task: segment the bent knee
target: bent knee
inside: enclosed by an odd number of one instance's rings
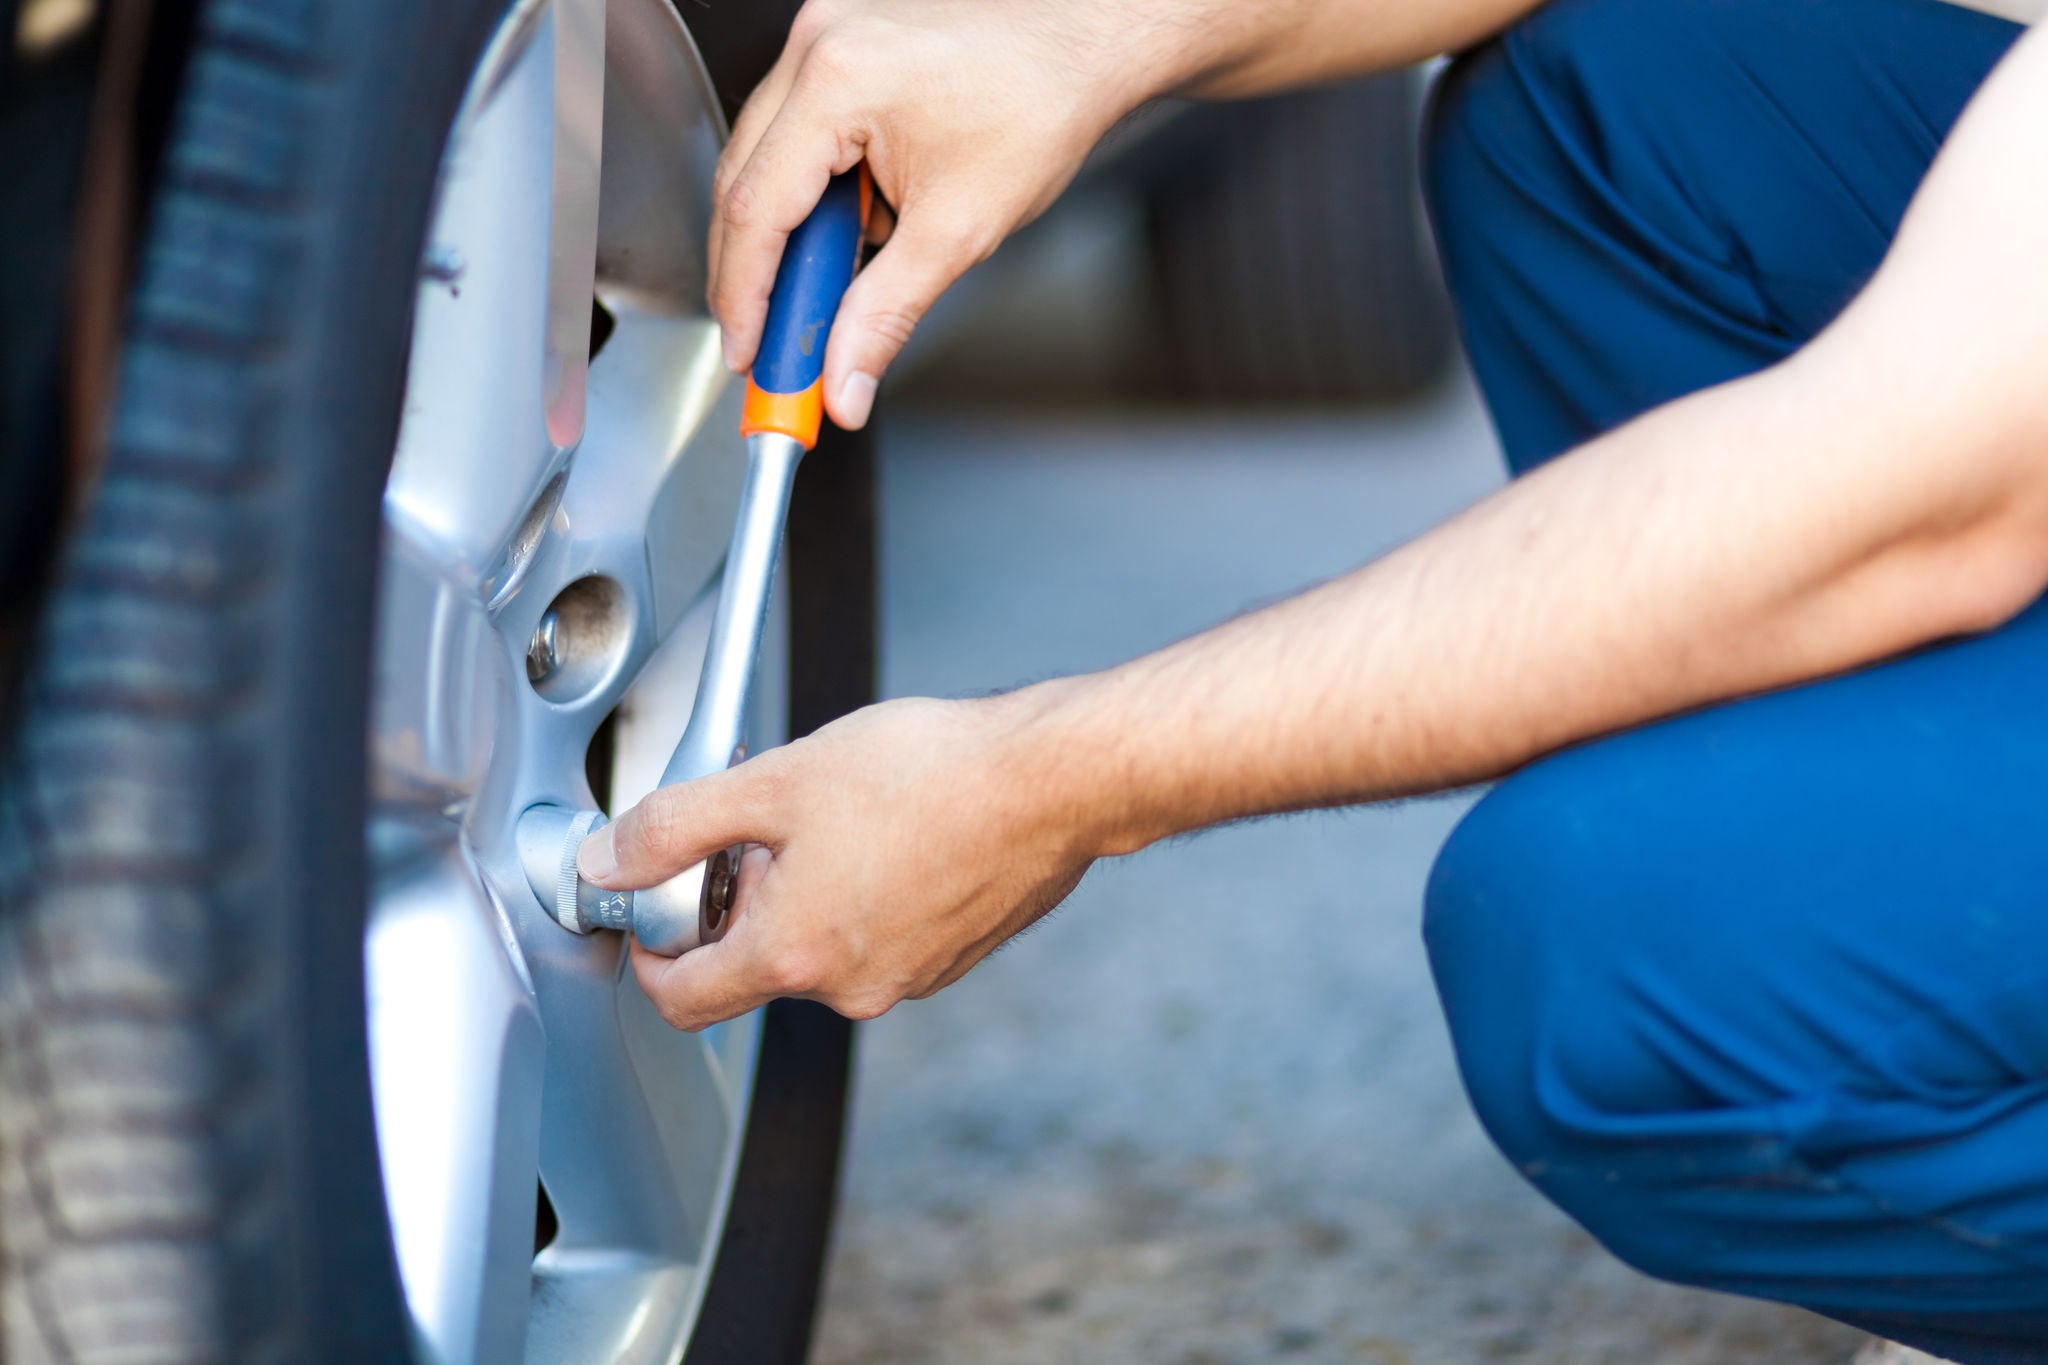
[[[1690,1205],[1705,1184],[1728,1177],[1771,1181],[1791,1167],[1785,1144],[1725,1137],[1768,1131],[1768,1118],[1741,1097],[1700,1085],[1702,1060],[1689,1043],[1734,1035],[1739,1022],[1718,1016],[1712,983],[1688,978],[1686,959],[1672,960],[1668,925],[1711,913],[1686,878],[1685,810],[1627,787],[1628,758],[1597,745],[1544,761],[1500,784],[1465,817],[1437,859],[1425,899],[1425,939],[1462,1078],[1483,1128],[1516,1168],[1621,1259],[1658,1278],[1689,1284],[1711,1283],[1717,1268],[1702,1256]],[[1686,1016],[1674,1030],[1672,1009]]]
[[[1797,1223],[1841,1195],[1822,1174],[1907,1129],[1921,1137],[1944,1133],[1937,1086],[1921,1124],[1907,1075],[1890,1076],[1897,1092],[1866,1091],[1844,1102],[1841,1072],[1827,1057],[1785,1046],[1811,996],[1781,986],[1803,968],[1763,949],[1781,910],[1731,869],[1753,853],[1744,840],[1781,838],[1774,813],[1738,809],[1743,792],[1680,760],[1690,749],[1681,726],[1618,737],[1550,758],[1503,782],[1468,814],[1440,853],[1426,892],[1425,939],[1461,1075],[1474,1109],[1491,1139],[1526,1178],[1624,1262],[1662,1280],[1714,1288],[1769,1285],[1774,1277],[1739,1231]],[[1888,1165],[1870,1177],[1879,1183],[1896,1175]]]
[[[1559,1056],[1561,1013],[1579,1017],[1611,1008],[1588,992],[1588,953],[1600,936],[1589,936],[1588,912],[1617,893],[1614,869],[1605,867],[1573,812],[1573,786],[1550,771],[1551,759],[1501,783],[1461,820],[1434,863],[1425,897],[1423,938],[1465,1086],[1484,1127],[1509,1158],[1527,1173],[1553,1165],[1566,1129],[1544,1084],[1546,1070],[1563,1061],[1578,1071],[1581,1059]]]

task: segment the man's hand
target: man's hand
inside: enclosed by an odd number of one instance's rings
[[[1104,5],[1091,0],[812,0],[800,11],[782,56],[742,110],[717,171],[710,249],[709,304],[724,327],[726,363],[737,372],[751,364],[765,319],[766,302],[786,236],[815,206],[830,176],[866,160],[896,220],[884,246],[847,292],[828,344],[823,386],[828,410],[842,428],[864,425],[878,380],[938,294],[1060,194],[1094,144],[1116,120],[1154,92],[1146,78],[1156,71],[1128,21],[1147,6]]]
[[[1034,692],[974,701],[900,701],[869,708],[788,746],[768,751],[722,774],[659,790],[585,844],[580,862],[586,878],[610,889],[650,886],[738,841],[756,842],[743,861],[733,922],[724,938],[674,960],[633,945],[633,964],[642,988],[671,1024],[695,1031],[784,995],[816,999],[853,1018],[873,1018],[904,999],[926,997],[958,978],[995,947],[1060,903],[1092,862],[1084,827],[1027,741],[1039,706]]]
[[[1535,6],[1535,0],[1073,0],[808,0],[778,61],[742,110],[717,171],[710,245],[709,305],[724,329],[726,363],[743,372],[754,359],[783,242],[820,199],[828,179],[865,159],[896,219],[883,247],[847,292],[828,343],[823,392],[832,420],[849,429],[866,423],[877,383],[939,293],[1057,198],[1100,137],[1136,106],[1169,92],[1235,96],[1392,66],[1468,43]]]

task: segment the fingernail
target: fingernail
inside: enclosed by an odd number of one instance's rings
[[[732,337],[728,334],[721,333],[721,337],[723,360],[728,371],[736,374],[740,372],[742,368],[736,343]]]
[[[577,858],[579,872],[585,879],[601,885],[617,871],[617,861],[613,843],[613,828],[608,825],[589,835],[579,846]]]
[[[849,429],[857,429],[865,425],[869,417],[878,386],[877,378],[857,371],[848,375],[841,383],[838,394],[838,416],[841,425]]]

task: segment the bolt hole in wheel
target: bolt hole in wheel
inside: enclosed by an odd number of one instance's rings
[[[365,956],[373,1089],[390,1219],[421,1358],[435,1362],[628,1362],[671,1365],[688,1344],[723,1227],[750,1105],[761,1027],[750,1017],[694,1037],[668,1029],[639,991],[615,933],[570,934],[535,899],[517,857],[517,817],[533,805],[623,807],[646,793],[684,726],[744,466],[737,401],[701,299],[710,179],[724,131],[711,85],[669,0],[514,0],[449,138],[417,299],[404,420],[386,494],[373,723],[372,897]]]
[[[524,664],[529,683],[540,696],[555,703],[569,703],[587,695],[606,681],[623,656],[631,631],[624,592],[614,580],[594,575],[580,579],[563,589],[543,612],[528,645]]]

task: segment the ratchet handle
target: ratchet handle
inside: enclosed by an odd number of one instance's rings
[[[775,432],[792,438],[808,450],[816,444],[823,416],[822,378],[827,337],[842,298],[857,268],[872,199],[872,184],[865,162],[853,170],[832,177],[817,207],[788,237],[772,292],[760,346],[748,380],[740,428],[743,436]]]

